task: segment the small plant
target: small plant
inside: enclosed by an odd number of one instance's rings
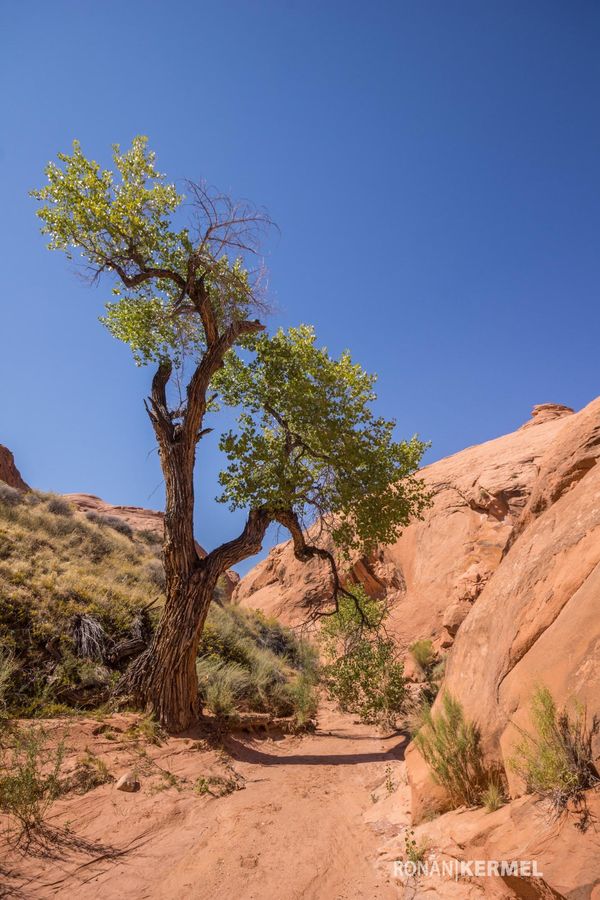
[[[152,716],[148,715],[139,720],[127,729],[127,734],[136,741],[141,740],[159,747],[166,738],[165,732]]]
[[[12,732],[11,746],[4,745],[0,750],[0,809],[11,817],[19,826],[19,839],[30,836],[32,831],[41,827],[50,807],[62,792],[61,774],[65,750],[63,740],[54,748],[49,747],[47,733],[41,728],[30,728],[26,730],[16,729]]]
[[[418,844],[414,836],[414,830],[411,828],[406,828],[404,833],[405,855],[407,861],[418,864],[423,862],[428,848],[425,842]]]
[[[422,639],[416,641],[410,645],[409,650],[415,661],[421,668],[426,675],[430,675],[433,668],[436,662],[437,657],[431,640],[427,639]]]
[[[593,762],[592,740],[600,729],[600,720],[595,715],[588,726],[586,708],[578,703],[574,705],[574,714],[570,715],[566,708],[558,709],[550,691],[545,687],[538,687],[534,692],[531,703],[531,719],[534,730],[533,735],[521,729],[522,739],[516,746],[509,764],[512,770],[522,778],[528,792],[535,793],[547,800],[556,814],[560,814],[570,800],[579,801],[584,791],[597,785],[600,780]]]
[[[210,794],[215,797],[222,797],[242,789],[243,785],[239,779],[233,776],[210,776],[206,778],[202,777],[198,778],[194,786],[195,793],[202,795]]]
[[[424,724],[415,737],[415,744],[432,771],[433,777],[447,792],[453,809],[462,805],[475,806],[481,802],[481,794],[488,780],[484,766],[480,743],[480,734],[475,724],[465,719],[461,704],[446,692],[442,697],[441,710],[435,715],[429,710],[424,711]]]
[[[391,767],[388,763],[385,770],[385,784],[386,790],[388,795],[391,795],[396,789],[396,785],[393,780]]]
[[[481,794],[481,802],[488,813],[494,812],[503,806],[506,801],[506,795],[503,780],[499,774],[493,774],[490,778],[487,785],[483,790]]]
[[[79,760],[76,768],[74,772],[71,776],[65,789],[80,794],[84,794],[101,785],[113,782],[114,778],[111,774],[105,762],[97,757],[88,750]]]
[[[5,648],[0,647],[0,715],[6,707],[6,700],[8,693],[8,689],[14,674],[17,668],[13,653]]]

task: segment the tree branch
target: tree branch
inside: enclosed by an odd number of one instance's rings
[[[336,562],[332,553],[324,548],[309,544],[305,540],[304,533],[297,516],[293,510],[286,510],[273,513],[273,519],[288,529],[291,535],[296,559],[305,563],[316,557],[328,563],[331,573],[334,604],[334,608],[329,611],[317,609],[311,612],[308,621],[313,622],[321,618],[335,615],[339,609],[339,596],[342,595],[352,599],[361,621],[361,625],[368,625],[368,621],[358,598],[341,584]]]
[[[269,525],[273,519],[272,515],[267,509],[252,509],[249,513],[245,527],[238,537],[223,544],[209,553],[201,562],[202,567],[212,568],[220,574],[234,565],[259,552],[262,546],[262,541]]]
[[[196,442],[207,404],[206,394],[209,387],[211,378],[222,365],[225,354],[234,344],[240,335],[254,333],[264,330],[265,326],[257,320],[240,320],[232,323],[213,345],[208,348],[190,380],[187,389],[187,408],[184,418],[184,432],[187,439]]]
[[[145,401],[146,408],[152,422],[159,441],[172,440],[174,429],[172,419],[168,409],[166,394],[166,387],[172,372],[172,363],[168,360],[162,360],[153,376],[150,398],[150,403]]]

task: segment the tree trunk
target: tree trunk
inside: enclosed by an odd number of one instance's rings
[[[198,568],[189,580],[171,585],[159,625],[149,648],[136,659],[125,676],[125,689],[137,704],[152,711],[160,723],[170,732],[180,732],[190,727],[199,716],[198,686],[196,670],[196,658],[200,639],[218,576],[205,568]]]
[[[237,538],[216,548],[204,559],[199,559],[193,533],[194,495],[193,480],[196,446],[206,405],[205,394],[210,378],[240,329],[239,324],[231,327],[231,333],[218,340],[214,351],[208,350],[188,386],[188,406],[183,423],[175,423],[168,409],[165,390],[171,374],[171,363],[161,363],[153,379],[150,403],[147,407],[158,440],[161,465],[165,481],[166,503],[164,522],[164,561],[166,581],[166,599],[159,624],[149,647],[131,665],[122,679],[119,690],[130,695],[135,703],[152,711],[162,726],[173,732],[185,731],[197,718],[199,713],[196,659],[199,642],[219,576],[230,566],[260,550],[263,536],[272,517],[264,510],[251,510],[245,528]],[[246,323],[246,331],[259,330],[258,323]]]

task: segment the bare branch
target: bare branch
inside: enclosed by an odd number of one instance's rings
[[[309,621],[315,622],[320,618],[332,616],[338,612],[340,595],[352,599],[363,627],[369,624],[361,605],[359,598],[345,588],[341,583],[336,561],[334,555],[326,549],[306,542],[303,530],[296,514],[291,509],[274,513],[273,518],[290,531],[293,543],[295,557],[300,561],[305,563],[314,558],[319,558],[328,563],[331,572],[334,608],[328,611],[320,609],[313,610],[309,617]]]

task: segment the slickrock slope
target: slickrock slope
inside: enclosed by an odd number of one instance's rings
[[[536,683],[547,684],[559,704],[571,696],[588,705],[589,714],[600,712],[600,464],[600,397],[571,419],[541,460],[539,476],[517,530],[518,536],[462,626],[448,660],[445,688],[460,699],[468,716],[477,720],[489,750],[506,761],[515,742],[515,725],[526,725],[528,704]],[[518,784],[512,783],[512,790],[518,793]]]
[[[421,637],[434,637],[444,647],[450,646],[459,627],[501,560],[514,528],[528,504],[543,461],[551,456],[551,450],[561,433],[574,419],[572,409],[556,404],[544,404],[534,408],[531,421],[513,433],[465,450],[424,468],[421,475],[433,491],[433,503],[422,521],[411,524],[394,545],[381,549],[374,559],[357,561],[351,573],[373,596],[386,596],[392,607],[391,627],[400,641],[406,643]],[[309,607],[330,595],[327,569],[318,563],[304,564],[295,560],[291,543],[279,545],[241,581],[233,597],[243,605],[259,608],[293,625],[305,620]]]
[[[27,490],[30,488],[23,479],[15,464],[12,452],[6,447],[0,444],[0,480],[6,483],[11,487],[21,490]]]

